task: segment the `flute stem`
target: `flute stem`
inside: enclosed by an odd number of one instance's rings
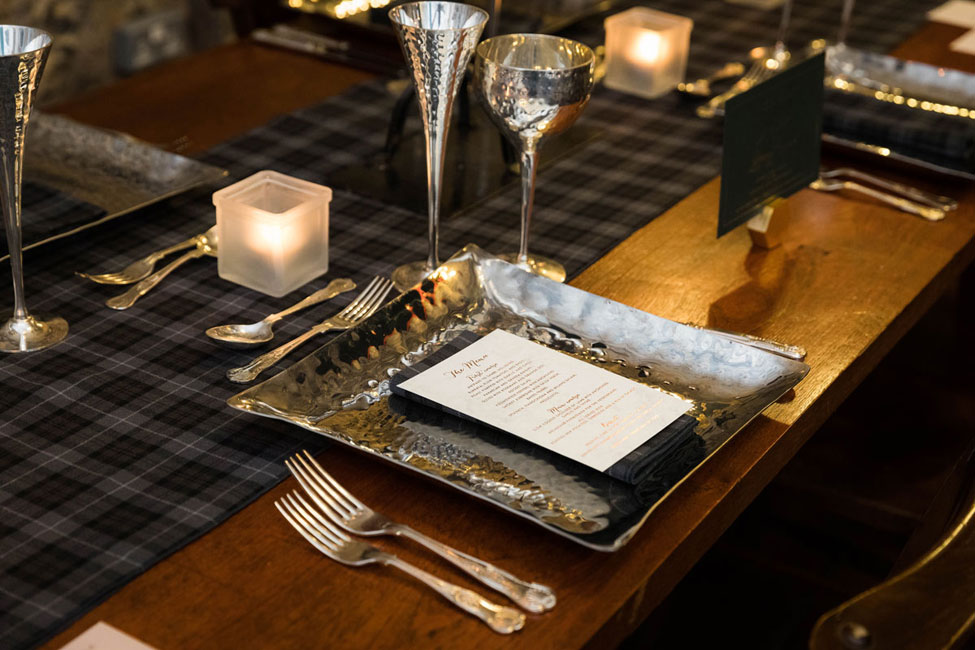
[[[522,195],[521,218],[521,231],[518,264],[525,265],[529,264],[528,253],[528,245],[530,225],[533,209],[538,153],[536,147],[532,144],[524,146],[521,157]]]

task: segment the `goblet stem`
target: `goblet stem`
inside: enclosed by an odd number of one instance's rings
[[[51,43],[50,35],[40,30],[14,25],[0,25],[0,203],[9,253],[14,294],[14,308],[10,319],[0,318],[0,352],[9,353],[27,352],[42,349],[63,340],[67,333],[68,325],[62,318],[28,314],[25,302],[21,226],[21,197],[23,154],[27,126],[37,89]]]
[[[22,130],[8,146],[3,148],[0,164],[0,199],[2,209],[13,281],[14,301],[13,320],[23,320],[29,317],[24,296],[24,281],[22,260],[21,211],[20,189],[22,182],[22,166],[24,137]]]
[[[787,50],[786,44],[786,40],[791,19],[791,15],[793,0],[786,0],[783,4],[782,14],[779,27],[777,39],[774,49],[774,55],[776,59],[781,59]]]
[[[517,263],[524,266],[529,265],[528,246],[530,225],[533,209],[538,153],[536,148],[532,145],[524,148],[521,155],[522,194],[521,217],[521,226],[520,245]]]
[[[439,244],[439,225],[444,159],[447,133],[450,117],[452,102],[447,100],[444,114],[437,119],[428,116],[425,120],[426,155],[428,191],[428,255],[425,271],[427,275],[439,266],[438,248]],[[440,128],[431,128],[431,122],[440,126]]]
[[[841,17],[840,27],[837,36],[837,46],[844,46],[847,38],[855,0],[844,0]]]

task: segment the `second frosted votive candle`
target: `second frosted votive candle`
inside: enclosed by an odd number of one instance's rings
[[[636,7],[605,19],[606,41],[606,73],[604,82],[607,87],[643,97],[652,98],[658,97],[668,92],[685,78],[690,36],[693,24],[691,19],[642,7]]]

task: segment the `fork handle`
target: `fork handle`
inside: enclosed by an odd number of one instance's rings
[[[805,349],[799,346],[781,343],[773,340],[746,334],[711,328],[697,328],[706,330],[724,338],[758,349],[772,353],[782,357],[798,361],[803,361],[807,354]]]
[[[844,181],[843,184],[846,189],[870,196],[904,211],[921,217],[930,221],[939,221],[944,219],[946,215],[945,210],[919,204],[901,197],[892,195],[861,184],[853,181]]]
[[[764,65],[764,61],[760,62],[756,61],[752,65],[748,72],[729,89],[722,93],[713,97],[706,103],[697,107],[696,113],[699,117],[709,119],[715,117],[724,106],[728,100],[750,89],[755,85],[754,80],[758,70]]]
[[[236,383],[246,383],[252,381],[262,372],[276,363],[304,342],[318,334],[325,332],[336,327],[332,320],[326,320],[291,340],[270,351],[259,356],[247,365],[229,370],[226,374],[227,378]]]
[[[853,178],[902,195],[907,198],[945,211],[957,210],[958,202],[950,198],[929,193],[919,189],[872,175],[853,168],[841,168],[832,171],[832,176]],[[829,177],[829,174],[823,176]]]
[[[750,89],[751,85],[744,84],[740,81],[726,91],[713,97],[705,104],[697,107],[696,112],[699,117],[705,118],[709,119],[715,117],[718,113],[730,99]]]
[[[354,289],[356,285],[352,280],[345,278],[333,280],[324,288],[317,291],[290,307],[279,312],[267,316],[264,321],[269,323],[273,323],[293,313],[332,298],[344,292]]]
[[[194,246],[198,241],[199,236],[195,236],[188,239],[163,249],[153,252],[146,256],[146,259],[150,259],[152,262],[156,262],[169,254]]]
[[[144,295],[177,268],[191,259],[202,257],[205,253],[204,248],[197,248],[186,253],[158,271],[137,283],[124,293],[106,301],[107,306],[117,310],[129,309],[140,297]]]
[[[482,620],[494,631],[501,634],[509,634],[521,629],[525,622],[525,615],[512,608],[498,605],[465,588],[453,584],[438,578],[392,555],[382,554],[380,561],[384,564],[398,568],[429,586],[454,605]]]
[[[395,534],[410,538],[428,548],[484,584],[503,594],[526,610],[535,613],[540,613],[552,609],[556,602],[556,596],[550,587],[536,583],[528,583],[497,567],[476,557],[471,556],[433,539],[405,525],[397,524],[389,527]]]

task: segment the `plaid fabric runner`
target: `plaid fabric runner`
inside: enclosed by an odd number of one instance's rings
[[[921,111],[901,105],[878,102],[871,98],[834,91],[828,91],[823,120],[824,131],[848,139],[888,147],[899,153],[961,171],[975,174],[975,121],[968,118]]]
[[[373,274],[388,274],[396,264],[425,258],[425,218],[367,198],[337,191],[331,206],[331,266],[328,276],[278,301],[218,279],[213,258],[191,261],[126,312],[115,312],[103,304],[121,288],[92,285],[72,275],[74,270],[114,270],[147,253],[205,230],[214,219],[209,190],[190,193],[26,254],[28,304],[32,310],[57,312],[71,323],[70,339],[49,351],[0,359],[0,646],[19,649],[40,643],[156,562],[206,532],[284,478],[283,458],[302,447],[317,452],[327,441],[299,428],[233,411],[223,402],[241,388],[225,379],[225,370],[248,362],[255,354],[220,348],[202,334],[208,326],[230,322],[251,322],[296,301],[335,277],[349,276],[363,286]],[[721,125],[694,117],[692,105],[673,95],[649,102],[599,88],[580,121],[602,129],[603,136],[542,171],[538,183],[532,249],[562,261],[572,275],[719,172]],[[393,99],[379,82],[362,85],[323,104],[281,117],[210,152],[205,161],[228,168],[237,179],[266,168],[327,184],[330,173],[379,151]],[[746,9],[715,0],[694,3],[668,0],[653,3],[655,7],[694,18],[690,77],[697,77],[774,39],[779,12]],[[498,253],[517,248],[520,190],[514,186],[443,224],[442,249],[446,254],[471,241]],[[936,0],[880,0],[859,3],[852,44],[886,51],[912,33]],[[840,1],[796,3],[790,41],[801,43],[835,33]],[[354,291],[276,325],[279,341],[286,341],[350,301]],[[0,305],[12,304],[8,265],[0,271]],[[279,369],[313,350],[320,340],[292,355]],[[600,33],[573,34],[595,45]]]
[[[103,209],[79,199],[75,199],[49,187],[31,182],[24,182],[22,188],[22,239],[25,244],[37,242],[54,233],[66,231],[90,222],[106,213]],[[8,253],[6,239],[0,240],[0,257]]]

